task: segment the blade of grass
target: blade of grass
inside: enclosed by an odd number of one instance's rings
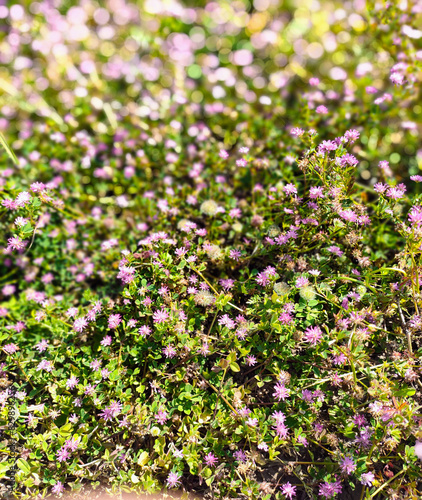
[[[1,132],[0,133],[0,143],[6,151],[8,155],[14,163],[16,165],[19,163],[15,154],[11,148],[8,144],[5,138]]]

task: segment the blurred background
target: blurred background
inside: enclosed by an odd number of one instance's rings
[[[210,137],[227,150],[240,141],[279,143],[284,152],[276,161],[295,162],[298,158],[298,148],[292,144],[289,132],[292,127],[315,128],[322,139],[337,137],[350,127],[360,129],[361,139],[356,151],[360,181],[370,186],[380,177],[395,175],[398,181],[418,173],[422,166],[422,151],[418,143],[422,108],[420,91],[422,48],[422,7],[420,2],[401,1],[235,0],[204,1],[152,0],[138,1],[52,0],[11,2],[0,0],[0,130],[6,134],[20,159],[20,167],[28,169],[28,154],[35,152],[30,162],[34,165],[45,148],[33,134],[36,123],[52,132],[55,144],[81,130],[98,137],[119,131],[123,138],[128,123],[137,127],[144,138],[159,143],[169,126],[176,135],[184,130],[192,140]],[[82,170],[90,168],[93,154],[87,146],[81,157],[69,158],[84,179],[81,184],[92,184],[93,176]],[[160,153],[151,150],[142,162],[157,160]],[[381,172],[378,166],[380,160],[389,161],[389,168]],[[186,142],[179,145],[182,150],[188,146]]]

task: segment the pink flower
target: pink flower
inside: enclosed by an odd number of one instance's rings
[[[331,245],[333,246],[328,247],[328,251],[332,253],[333,253],[339,257],[341,257],[342,256],[344,252],[340,250],[341,249],[337,246]]]
[[[119,272],[117,276],[117,278],[121,280],[125,284],[127,284],[131,283],[134,279],[135,270],[136,269],[125,266],[123,266],[119,268]]]
[[[330,141],[324,140],[318,147],[318,152],[322,154],[326,152],[332,151],[336,150],[338,146],[334,141]]]
[[[256,427],[258,424],[258,419],[256,418],[249,418],[246,422],[246,424],[250,426],[251,427]]]
[[[102,339],[103,340],[99,343],[104,346],[108,346],[111,345],[112,340],[111,336],[107,335]]]
[[[19,193],[19,195],[17,196],[15,201],[16,203],[19,207],[23,207],[23,206],[31,201],[31,196],[29,193],[24,191],[24,192]]]
[[[2,289],[2,291],[3,295],[7,296],[14,295],[12,294],[16,291],[16,287],[13,285],[5,285]]]
[[[53,494],[58,495],[62,493],[65,489],[63,485],[64,484],[60,482],[62,481],[57,481],[57,482],[52,488],[52,493],[55,493]]]
[[[418,439],[415,444],[415,447],[414,449],[415,455],[420,459],[418,460],[422,460],[422,441],[418,441]]]
[[[387,189],[388,187],[389,186],[380,182],[374,185],[374,191],[376,191],[378,193],[384,193]]]
[[[280,485],[281,491],[281,492],[285,497],[290,499],[290,500],[294,497],[292,496],[296,496],[296,487],[292,485],[290,485],[292,484],[288,482],[281,486]]]
[[[303,135],[304,134],[304,130],[300,128],[294,127],[296,128],[292,128],[290,132],[291,134],[291,135],[299,137]]]
[[[41,182],[34,182],[36,183],[32,183],[30,186],[31,191],[35,193],[44,191],[46,188],[45,184]]]
[[[44,370],[48,372],[51,372],[53,368],[53,365],[51,361],[43,360],[38,364],[37,369],[37,371],[42,370]]]
[[[250,355],[246,357],[246,363],[248,366],[252,366],[256,365],[257,361],[255,356]]]
[[[236,161],[236,165],[239,167],[246,167],[248,162],[247,161],[246,159],[242,158],[241,159],[237,159]]]
[[[69,389],[71,389],[73,388],[78,384],[79,380],[77,377],[73,376],[67,380],[66,385]]]
[[[95,359],[90,363],[90,367],[95,371],[96,371],[100,368],[101,364],[101,362],[99,360]]]
[[[244,450],[239,450],[233,453],[233,454],[236,460],[240,462],[246,462],[247,458],[246,454],[242,451]]]
[[[288,436],[289,428],[283,423],[277,423],[276,428],[275,426],[276,433],[279,438],[284,439]]]
[[[75,317],[78,313],[78,309],[75,307],[71,307],[66,311],[66,315],[69,317]]]
[[[8,354],[12,354],[19,350],[19,348],[16,344],[12,343],[8,344],[7,343],[4,347],[3,345],[3,350]]]
[[[308,327],[305,331],[304,335],[303,340],[312,344],[315,345],[321,341],[323,335],[321,329],[317,326],[315,327]]]
[[[172,345],[168,345],[170,346],[166,346],[162,351],[165,356],[171,358],[175,357],[177,355],[177,351],[175,349]]]
[[[371,472],[366,473],[362,474],[360,480],[362,485],[371,486],[375,478],[374,474]]]
[[[348,142],[353,143],[359,138],[360,134],[356,129],[352,129],[345,132],[344,137]]]
[[[241,256],[241,251],[239,250],[231,249],[229,253],[230,258],[236,261],[238,261]]]
[[[42,339],[39,343],[35,345],[35,348],[38,349],[38,352],[44,352],[46,349],[48,345],[48,341],[44,339]]]
[[[18,207],[17,203],[13,200],[9,199],[3,199],[1,203],[3,206],[10,210],[16,210]]]
[[[290,324],[293,320],[294,318],[289,314],[291,313],[284,312],[279,316],[278,320],[282,323],[280,324],[286,325]]]
[[[165,323],[169,319],[169,315],[167,311],[163,309],[159,310],[156,310],[153,314],[153,319],[154,323]]]
[[[8,239],[8,243],[7,250],[23,250],[27,244],[27,240],[22,240],[18,237],[13,237]]]
[[[84,318],[86,317],[82,317],[75,320],[73,327],[76,332],[82,332],[88,325],[88,321]]]
[[[70,439],[66,440],[65,444],[63,446],[69,450],[74,452],[75,451],[77,450],[81,440],[81,438],[75,436]]]
[[[138,329],[138,333],[142,336],[145,337],[151,334],[151,328],[149,326],[145,325],[143,326],[142,326]]]
[[[319,494],[321,496],[328,500],[334,497],[339,493],[341,493],[342,489],[342,487],[340,481],[337,481],[333,483],[325,482],[320,485]]]
[[[70,456],[70,455],[69,451],[65,448],[63,446],[57,453],[57,460],[60,462],[67,461],[67,460]]]
[[[343,167],[347,165],[351,166],[355,166],[359,163],[356,157],[348,153],[347,153],[342,156],[337,158],[336,159],[336,164],[337,164]]]
[[[321,105],[317,107],[315,111],[316,111],[317,114],[328,114],[328,109],[323,105]]]
[[[108,326],[110,329],[114,329],[117,328],[122,321],[122,318],[120,314],[112,314],[108,319]]]
[[[309,282],[308,278],[302,276],[302,277],[297,278],[295,284],[297,288],[301,288],[309,284]]]
[[[165,411],[160,409],[155,417],[158,423],[162,425],[168,420],[168,413]]]
[[[309,198],[313,199],[320,198],[324,198],[323,189],[323,187],[317,187],[313,186],[315,187],[311,187],[309,191]]]
[[[174,472],[170,472],[167,479],[167,486],[168,488],[172,488],[176,486],[180,486],[180,479],[182,476],[182,474]]]
[[[349,475],[356,470],[356,465],[354,461],[351,457],[350,457],[345,456],[340,462],[340,468],[342,472],[348,475]]]
[[[348,209],[344,210],[342,210],[338,212],[340,216],[340,217],[349,222],[356,222],[358,221],[358,217],[356,213],[352,210]]]
[[[212,453],[210,451],[204,458],[204,460],[207,466],[211,467],[215,466],[218,461],[217,457]]]
[[[116,401],[114,401],[100,413],[100,417],[104,418],[105,421],[111,420],[118,416],[121,413],[123,406],[120,402]]]
[[[274,391],[273,396],[279,400],[285,400],[288,396],[289,398],[289,389],[286,388],[284,384],[278,383],[274,386],[275,392]]]
[[[365,89],[365,91],[369,94],[375,94],[379,91],[374,87],[372,86],[367,86]]]
[[[224,290],[230,290],[232,287],[233,289],[234,283],[235,281],[231,279],[220,279],[220,284]]]
[[[396,85],[402,85],[404,82],[404,75],[401,74],[397,72],[392,72],[390,75],[390,80]]]
[[[292,184],[287,184],[283,187],[283,191],[287,194],[297,194],[297,188]]]
[[[399,187],[401,186],[395,186],[397,187],[392,187],[388,189],[387,194],[386,192],[387,197],[394,199],[399,199],[403,197],[405,193],[406,189],[405,187],[403,188]]]

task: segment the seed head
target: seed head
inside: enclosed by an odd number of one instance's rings
[[[314,300],[316,296],[316,294],[315,290],[312,286],[308,285],[306,285],[300,289],[300,295],[303,299],[307,301]]]
[[[207,307],[211,306],[215,302],[215,298],[212,293],[206,290],[202,291],[200,291],[194,295],[194,299],[195,303],[202,306]]]
[[[201,204],[200,208],[200,212],[208,216],[213,216],[217,214],[218,205],[217,204],[214,200],[206,200]]]

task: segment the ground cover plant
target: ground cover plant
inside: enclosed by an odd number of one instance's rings
[[[422,179],[421,114],[422,8],[418,2],[236,0],[200,1],[49,0],[12,2],[0,1],[0,230],[0,472],[2,495],[23,499],[81,491],[86,485],[110,491],[157,492],[164,488],[199,493],[206,498],[279,499],[416,499],[422,497],[421,326]]]

